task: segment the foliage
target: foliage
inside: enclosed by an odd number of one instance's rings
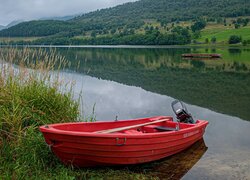
[[[216,43],[217,40],[216,37],[212,37],[211,40],[212,43]]]
[[[51,154],[45,144],[41,134],[37,128],[41,125],[59,122],[68,122],[77,120],[79,116],[78,103],[72,100],[72,92],[67,92],[63,93],[60,89],[60,81],[56,75],[54,76],[51,75],[51,70],[55,71],[66,63],[63,57],[55,54],[52,50],[48,52],[41,50],[33,50],[25,48],[23,49],[1,49],[0,56],[3,61],[0,64],[0,147],[0,161],[1,165],[0,170],[1,178],[5,179],[12,178],[22,179],[30,174],[37,173],[36,171],[46,170],[55,164],[56,160]],[[18,65],[18,69],[14,64]]]
[[[249,18],[240,18],[242,17],[238,18],[235,20],[234,19],[232,23],[236,25],[237,24],[240,28],[240,25],[245,26],[247,26],[249,22]]]
[[[144,34],[136,34],[132,33],[118,34],[102,36],[94,36],[87,38],[79,38],[71,37],[73,38],[63,37],[56,37],[56,36],[45,38],[38,39],[32,42],[27,42],[22,41],[16,42],[14,43],[22,45],[25,44],[43,44],[48,45],[52,44],[57,45],[64,45],[71,44],[80,45],[84,44],[99,45],[104,45],[102,44],[111,45],[125,44],[130,45],[176,45],[187,44],[191,42],[191,37],[190,33],[187,28],[183,28],[183,27],[178,26],[173,29],[171,34],[164,34],[159,31],[155,29],[153,30],[149,30]]]
[[[240,28],[240,24],[236,23],[235,25],[235,29],[236,29]]]
[[[230,43],[228,44],[236,44],[241,42],[242,40],[241,36],[233,35],[232,34],[229,38],[228,42]]]
[[[223,22],[225,17],[233,17],[246,16],[250,15],[250,1],[242,0],[219,0],[215,1],[207,0],[180,0],[176,1],[168,0],[161,0],[157,1],[151,0],[142,0],[131,3],[128,3],[111,8],[104,9],[84,14],[68,21],[55,21],[45,20],[25,22],[4,30],[0,31],[0,37],[44,37],[34,42],[44,44],[77,44],[81,43],[94,44],[101,44],[105,42],[108,44],[125,44],[129,40],[133,41],[128,44],[142,44],[142,42],[147,42],[144,44],[172,44],[181,44],[189,42],[189,38],[186,42],[181,39],[184,37],[179,37],[179,34],[163,32],[163,29],[172,29],[181,21],[197,21],[191,26],[192,32],[198,32],[206,26],[206,21],[212,20],[214,21]],[[149,21],[158,23],[160,28],[160,35],[165,39],[161,42],[155,38],[151,37],[153,33],[146,34],[147,31],[154,27],[150,25]],[[236,23],[246,26],[249,20],[249,19],[238,18]],[[82,39],[73,38],[84,35]],[[20,40],[17,44],[23,44]],[[199,38],[196,33],[194,37]],[[149,42],[149,39],[155,39],[152,41]],[[30,42],[24,42],[25,45]]]
[[[196,39],[200,38],[201,36],[201,32],[199,31],[195,31],[193,34],[193,38]]]
[[[206,45],[207,44],[209,43],[209,39],[207,37],[205,40]]]
[[[206,23],[205,20],[198,20],[200,21],[196,21],[191,27],[191,29],[194,33],[195,32],[199,31],[205,28],[206,27]]]
[[[17,25],[4,30],[0,31],[0,36],[5,37],[10,37],[8,36],[17,37],[27,37],[46,36],[59,33],[60,32],[69,32],[71,28],[72,23],[63,21],[49,20],[35,20],[37,21],[22,22],[24,23],[17,24]]]

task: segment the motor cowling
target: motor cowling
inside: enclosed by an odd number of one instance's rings
[[[176,114],[176,118],[181,122],[185,123],[189,123],[194,124],[195,122],[192,117],[190,113],[188,113],[188,111],[186,107],[181,101],[177,100],[173,101],[171,105],[174,112]]]

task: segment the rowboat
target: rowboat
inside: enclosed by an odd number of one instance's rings
[[[145,118],[126,120],[87,122],[63,123],[40,126],[40,130],[43,134],[46,142],[51,148],[53,152],[64,164],[79,167],[104,166],[138,164],[157,160],[177,153],[187,148],[202,138],[208,122],[204,120],[197,120],[196,122],[192,123],[185,121],[189,115],[181,109],[176,109],[177,118],[181,121],[173,121],[173,117],[167,116],[160,116]]]
[[[201,54],[182,54],[182,57],[187,58],[221,58],[221,54],[211,54],[203,53]]]

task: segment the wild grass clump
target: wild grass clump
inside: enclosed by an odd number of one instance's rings
[[[52,155],[46,146],[43,139],[42,134],[37,130],[40,125],[62,122],[69,122],[76,121],[79,117],[79,106],[78,102],[72,100],[73,93],[69,91],[62,92],[63,83],[60,79],[57,71],[67,65],[65,59],[57,54],[52,50],[30,49],[26,48],[22,49],[12,48],[7,49],[0,49],[0,150],[0,175],[4,178],[23,178],[29,174],[34,175],[52,167],[57,161]]]

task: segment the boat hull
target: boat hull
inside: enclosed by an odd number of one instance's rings
[[[221,58],[221,54],[182,54],[182,57],[187,58]]]
[[[49,125],[40,127],[40,129],[44,136],[47,144],[50,145],[53,152],[64,164],[80,167],[101,166],[106,165],[110,166],[115,165],[139,164],[156,160],[175,154],[187,148],[197,141],[202,138],[208,123],[208,121],[198,120],[196,124],[188,124],[180,123],[180,130],[176,131],[167,131],[161,132],[154,128],[158,126],[171,127],[176,127],[177,123],[175,123],[171,117],[158,116],[158,117],[112,122],[77,123],[69,123]],[[110,128],[114,128],[153,121],[164,118],[169,119],[165,122],[162,122],[147,126],[125,131],[112,133],[96,133],[96,131]]]

